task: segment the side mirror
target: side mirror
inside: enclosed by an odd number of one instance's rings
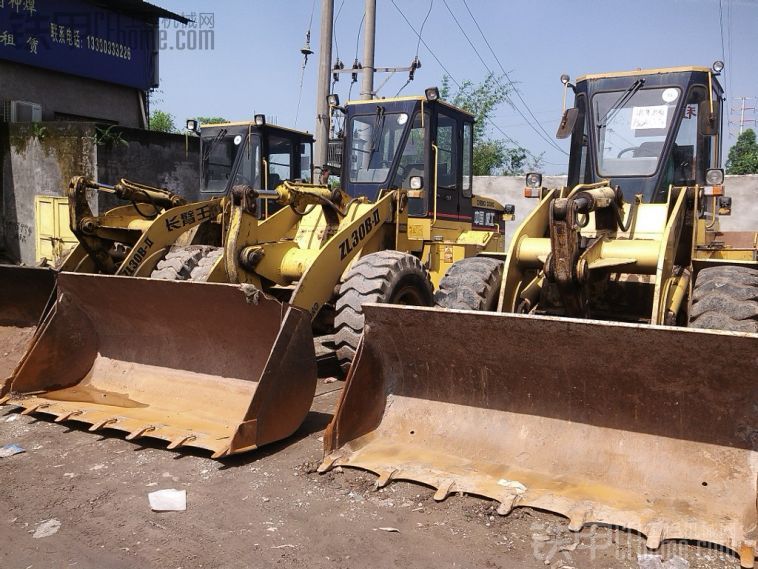
[[[579,114],[579,109],[575,107],[566,110],[563,115],[556,135],[556,139],[565,139],[570,137],[574,130]]]
[[[698,110],[698,126],[700,134],[708,136],[718,134],[719,126],[719,120],[718,122],[720,102],[718,100],[714,100],[713,105],[713,114],[711,114],[709,101],[706,100],[699,103]]]

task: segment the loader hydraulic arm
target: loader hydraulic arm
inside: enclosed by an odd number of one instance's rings
[[[584,317],[588,316],[584,285],[589,277],[588,259],[584,253],[599,245],[603,238],[614,233],[623,223],[621,216],[623,200],[620,190],[612,188],[604,183],[594,185],[586,189],[577,189],[565,198],[557,198],[551,202],[549,213],[549,227],[551,251],[546,260],[544,270],[548,281],[556,284],[568,316]],[[588,240],[583,238],[580,232],[590,221],[589,214],[595,212],[595,237]]]
[[[113,274],[118,270],[118,266],[109,252],[114,242],[132,244],[138,240],[141,234],[162,211],[187,204],[185,199],[167,190],[135,183],[123,179],[115,186],[99,183],[85,177],[80,176],[72,178],[67,191],[69,202],[70,228],[82,246],[100,271],[107,274]],[[87,193],[90,189],[113,194],[126,201],[131,201],[132,205],[122,209],[117,217],[119,222],[115,224],[104,223],[102,218],[93,213],[87,200]],[[148,211],[141,211],[138,204],[148,204]]]
[[[387,223],[397,222],[396,217],[405,215],[406,194],[396,191],[385,192],[374,204],[362,198],[350,199],[340,191],[333,192],[324,186],[285,182],[273,191],[260,191],[247,186],[236,186],[232,192],[232,209],[226,229],[224,262],[229,282],[251,284],[264,291],[268,282],[285,287],[297,282],[289,304],[305,309],[314,317],[331,296],[342,275],[351,262],[364,248],[373,246]],[[279,204],[290,206],[261,221],[254,216],[258,198],[275,199]],[[309,215],[313,207],[320,207],[326,225],[305,227],[299,222]],[[302,233],[311,235],[310,239],[298,240],[287,237],[297,225]],[[306,240],[313,245],[302,245]]]

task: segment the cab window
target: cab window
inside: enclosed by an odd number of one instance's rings
[[[463,124],[463,140],[462,181],[462,193],[464,197],[470,198],[472,195],[472,179],[473,157],[473,124],[469,122]]]
[[[232,186],[241,185],[249,185],[256,189],[261,187],[260,172],[260,140],[258,136],[249,136],[246,141],[241,155],[239,165]]]
[[[292,156],[293,145],[291,140],[280,136],[272,135],[269,139],[269,157],[268,162],[269,166],[268,185],[268,189],[274,189],[284,181],[291,178]]]
[[[310,143],[300,143],[300,179],[310,183],[312,175],[312,147]]]
[[[414,118],[411,129],[406,140],[400,155],[399,165],[392,184],[393,187],[402,188],[410,188],[410,178],[416,176],[424,176],[425,168],[425,136],[421,116],[418,112]]]
[[[670,155],[663,180],[661,191],[665,191],[671,183],[676,186],[689,186],[699,183],[704,183],[704,173],[710,166],[712,154],[712,137],[708,136],[702,137],[702,145],[698,145],[698,127],[700,103],[707,100],[707,91],[702,87],[694,87],[689,93],[683,109],[679,128]]]
[[[455,189],[457,184],[458,174],[456,145],[457,127],[457,120],[441,112],[438,114],[437,137],[438,156],[437,169],[437,186],[440,188]]]

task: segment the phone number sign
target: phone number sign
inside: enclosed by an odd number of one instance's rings
[[[157,60],[156,39],[156,25],[80,0],[0,0],[0,59],[146,90],[153,87]]]

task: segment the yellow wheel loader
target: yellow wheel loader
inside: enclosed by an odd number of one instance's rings
[[[201,224],[214,226],[221,239],[218,248],[207,244],[191,270],[173,270],[172,278],[142,278],[64,273],[59,276],[57,302],[44,321],[26,358],[13,376],[9,402],[26,410],[91,424],[93,431],[105,427],[128,432],[129,439],[148,436],[170,441],[170,448],[192,446],[211,450],[216,458],[248,450],[293,434],[307,414],[317,383],[312,328],[333,332],[338,355],[347,366],[357,346],[363,324],[362,304],[367,301],[428,306],[433,303],[433,289],[453,262],[478,254],[503,257],[502,223],[511,213],[494,201],[472,196],[473,116],[442,102],[435,88],[425,96],[350,103],[334,108],[343,112],[346,128],[340,189],[287,181],[270,190],[243,183],[235,185],[221,207],[222,214]],[[265,165],[251,157],[252,180]],[[243,146],[241,156],[256,157]]]
[[[378,487],[397,479],[417,481],[436,488],[435,500],[460,491],[499,500],[499,514],[526,505],[567,516],[572,531],[597,522],[643,533],[651,550],[673,538],[724,546],[739,556],[743,567],[754,567],[758,532],[758,263],[755,233],[730,234],[719,230],[719,215],[729,214],[732,202],[724,194],[720,149],[722,91],[715,66],[646,70],[585,76],[565,87],[575,92],[575,106],[564,114],[558,136],[571,138],[567,188],[542,189],[540,175],[528,175],[526,192],[542,199],[514,234],[504,267],[486,265],[477,258],[455,263],[441,283],[436,309],[365,306],[366,326],[341,399],[325,437],[325,458],[320,471],[339,465],[366,469],[379,474]]]
[[[209,245],[221,245],[220,224],[203,223],[221,215],[225,197],[235,184],[249,184],[262,189],[278,186],[282,179],[310,179],[313,136],[267,123],[264,115],[257,115],[252,122],[216,124],[201,128],[193,121],[188,121],[201,140],[199,201],[190,203],[183,197],[166,190],[124,180],[113,186],[78,177],[72,180],[67,191],[71,230],[80,242],[55,269],[0,266],[0,282],[3,292],[0,302],[0,333],[9,347],[0,353],[0,397],[6,393],[11,374],[23,356],[49,298],[54,292],[57,272],[93,273],[162,278],[187,278]],[[87,198],[90,191],[100,192],[100,204],[122,201],[130,202],[97,215],[92,212]],[[253,166],[259,160],[266,168],[255,177]],[[268,207],[262,207],[259,215],[268,215]]]

